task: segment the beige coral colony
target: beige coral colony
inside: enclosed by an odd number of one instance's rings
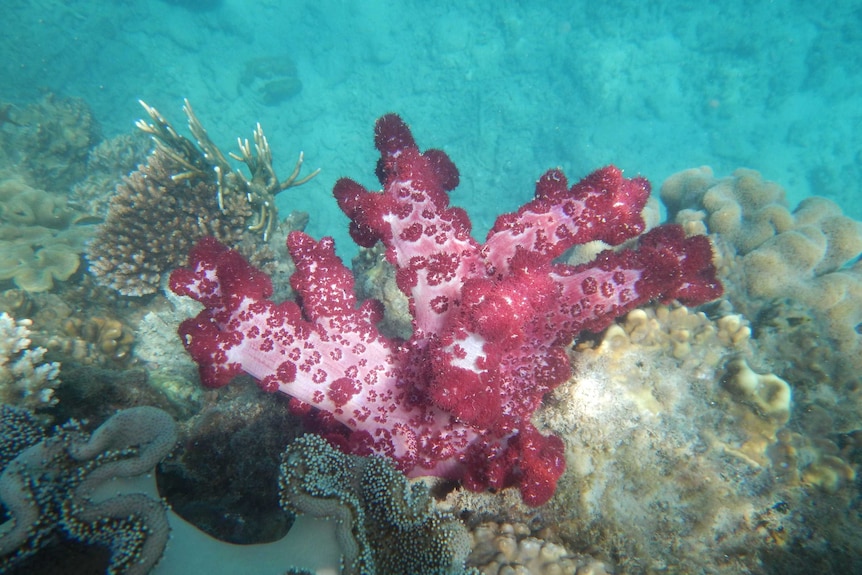
[[[859,473],[862,457],[862,226],[828,199],[812,197],[791,208],[780,186],[745,168],[721,178],[704,166],[668,177],[642,215],[655,223],[659,200],[688,236],[707,235],[724,292],[720,300],[694,308],[671,301],[634,308],[598,334],[582,334],[567,351],[575,375],[548,394],[530,421],[542,434],[562,437],[565,471],[552,498],[539,507],[526,506],[513,488],[473,493],[450,481],[406,478],[383,460],[341,454],[312,435],[286,446],[299,433],[285,402],[248,384],[204,391],[177,333],[179,323],[199,313],[195,302],[165,290],[166,275],[185,263],[197,240],[212,235],[271,276],[282,300],[290,295],[291,262],[284,248],[286,232],[302,228],[308,215],[279,216],[276,195],[314,179],[320,170],[302,176],[302,152],[286,179],[278,178],[268,140],[259,124],[234,154],[221,153],[186,100],[183,107],[192,139],[182,136],[156,109],[141,101],[148,118],[137,121],[138,133],[100,142],[91,115],[80,101],[49,96],[25,109],[1,105],[0,144],[0,496],[7,513],[0,528],[0,573],[48,573],[107,572],[124,574],[198,572],[201,556],[243,573],[393,573],[572,574],[576,575],[862,573],[862,514]],[[352,268],[360,298],[373,297],[386,309],[380,332],[399,343],[411,337],[411,306],[379,246],[361,250]],[[588,246],[559,258],[575,265],[605,246]],[[34,147],[35,117],[53,146]],[[291,528],[278,503],[302,517]],[[243,559],[251,551],[269,554],[267,559]]]

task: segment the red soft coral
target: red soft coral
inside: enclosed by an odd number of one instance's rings
[[[409,342],[390,341],[378,332],[379,304],[370,301],[357,306],[351,273],[335,255],[332,239],[317,241],[298,231],[289,235],[288,248],[298,268],[291,281],[299,301],[275,304],[267,300],[272,291],[268,278],[213,240],[205,240],[191,253],[190,268],[172,274],[171,289],[201,301],[207,308],[179,328],[185,345],[200,366],[204,385],[221,386],[241,370],[259,379],[262,389],[289,394],[305,409],[314,406],[348,429],[338,444],[358,454],[377,453],[390,457],[408,474],[460,477],[470,489],[519,487],[527,504],[542,505],[553,493],[564,466],[562,439],[541,434],[529,421],[545,395],[572,375],[566,349],[580,332],[603,330],[617,317],[648,301],[678,299],[690,304],[707,301],[721,294],[706,237],[686,238],[678,226],[663,226],[641,236],[639,250],[605,251],[593,262],[575,267],[552,261],[571,246],[598,239],[615,245],[644,232],[641,215],[650,187],[644,178],[625,179],[617,168],[609,165],[570,187],[561,171],[550,170],[537,182],[535,198],[514,213],[500,216],[483,245],[472,239],[466,212],[449,206],[448,192],[458,184],[458,171],[446,154],[436,149],[421,153],[405,123],[393,114],[377,121],[374,139],[381,156],[376,169],[384,190],[372,193],[350,179],[339,179],[333,193],[350,220],[352,238],[365,247],[382,240],[400,288],[409,298],[414,330]]]

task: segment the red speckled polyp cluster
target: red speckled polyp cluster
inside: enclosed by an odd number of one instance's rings
[[[565,466],[562,439],[540,433],[529,421],[544,395],[572,375],[567,349],[580,331],[600,331],[622,314],[653,299],[701,303],[721,295],[706,237],[686,237],[678,226],[661,226],[640,237],[637,250],[605,251],[594,261],[577,267],[552,262],[571,246],[599,239],[615,246],[644,232],[642,212],[650,187],[644,178],[625,179],[615,166],[598,170],[570,188],[560,170],[550,170],[537,182],[535,198],[514,213],[501,215],[482,245],[470,236],[470,222],[463,209],[448,207],[448,192],[459,183],[458,171],[446,154],[438,150],[419,151],[407,125],[396,115],[386,115],[376,122],[375,143],[381,154],[377,169],[383,192],[370,192],[352,180],[340,179],[333,190],[340,207],[351,218],[351,235],[362,247],[384,242],[387,259],[395,266],[398,286],[409,298],[414,330],[408,342],[386,338],[375,327],[381,316],[378,302],[367,301],[357,306],[351,273],[336,256],[331,238],[316,241],[302,232],[291,232],[287,244],[297,268],[290,282],[299,299],[276,304],[268,300],[273,289],[267,276],[212,239],[204,240],[190,253],[190,267],[173,273],[170,288],[207,306],[196,318],[185,321],[179,331],[207,386],[220,387],[241,371],[255,376],[266,391],[279,391],[326,413],[347,428],[341,446],[354,453],[387,455],[409,474],[459,477],[472,490],[518,486],[527,504],[540,505],[549,499]]]

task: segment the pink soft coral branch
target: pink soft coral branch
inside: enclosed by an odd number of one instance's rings
[[[407,473],[458,476],[472,489],[518,485],[526,502],[537,505],[549,499],[564,468],[562,440],[541,434],[529,421],[544,395],[572,375],[567,349],[580,331],[600,331],[625,312],[653,299],[702,303],[721,294],[706,237],[686,238],[678,226],[663,226],[641,236],[638,250],[605,251],[593,262],[575,267],[552,261],[571,246],[598,239],[615,245],[640,234],[645,227],[640,215],[650,191],[645,179],[628,180],[613,166],[595,172],[570,188],[560,170],[549,171],[537,182],[535,199],[514,213],[500,216],[483,245],[473,240],[465,211],[448,206],[448,192],[458,184],[458,171],[445,153],[435,150],[420,152],[407,126],[395,115],[384,116],[376,123],[375,142],[382,155],[376,169],[384,191],[372,193],[348,178],[337,181],[334,193],[342,210],[351,218],[351,235],[363,247],[382,241],[401,290],[409,297],[414,330],[409,341],[390,340],[378,333],[379,303],[355,301],[352,275],[335,255],[332,239],[317,241],[298,231],[289,235],[287,247],[298,268],[290,281],[299,301],[274,304],[270,279],[214,240],[203,240],[190,254],[190,268],[174,272],[170,288],[205,303],[206,309],[179,328],[187,349],[200,366],[203,384],[217,388],[243,370],[255,377],[266,391],[280,391],[329,414],[349,431],[343,447],[359,454],[378,453],[392,458]]]

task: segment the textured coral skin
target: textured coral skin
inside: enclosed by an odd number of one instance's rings
[[[462,209],[449,207],[447,192],[458,184],[458,170],[442,150],[419,151],[407,126],[397,115],[386,115],[377,122],[374,139],[381,156],[376,169],[384,191],[372,193],[350,179],[340,179],[333,190],[340,207],[351,219],[351,237],[365,247],[382,240],[388,260],[395,266],[398,285],[409,298],[414,331],[409,341],[386,340],[374,326],[381,314],[376,302],[356,303],[351,272],[336,258],[331,238],[316,241],[301,232],[290,233],[287,246],[298,268],[291,281],[299,302],[272,303],[269,278],[212,239],[204,240],[190,253],[189,269],[176,270],[171,278],[171,290],[203,302],[207,309],[181,325],[180,333],[207,386],[218,388],[243,370],[258,379],[266,391],[280,391],[328,413],[350,430],[344,448],[358,454],[377,453],[392,457],[400,469],[412,475],[460,477],[471,490],[518,486],[526,503],[539,506],[550,498],[565,467],[561,438],[542,435],[529,421],[544,395],[572,375],[567,349],[578,332],[601,330],[625,312],[654,299],[699,304],[721,295],[706,237],[686,238],[679,226],[663,226],[640,237],[638,250],[605,251],[593,262],[575,267],[552,261],[571,246],[598,239],[614,245],[643,233],[642,212],[650,187],[644,178],[627,179],[613,166],[601,169],[570,188],[562,171],[550,170],[537,182],[535,199],[514,213],[500,216],[483,245],[470,237],[470,221]]]

